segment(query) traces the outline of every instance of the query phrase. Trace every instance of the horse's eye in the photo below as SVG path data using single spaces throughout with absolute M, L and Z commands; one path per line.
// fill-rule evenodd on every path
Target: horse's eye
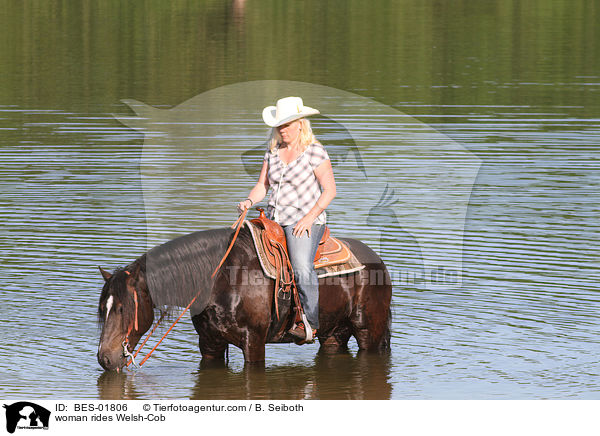
M 123 312 L 123 306 L 119 306 L 118 310 L 119 314 L 122 314 Z

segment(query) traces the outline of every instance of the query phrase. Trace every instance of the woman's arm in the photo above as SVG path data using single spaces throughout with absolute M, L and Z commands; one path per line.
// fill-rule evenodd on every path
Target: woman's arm
M 335 197 L 336 195 L 336 185 L 331 162 L 328 158 L 318 166 L 314 171 L 316 177 L 322 189 L 321 195 L 311 210 L 294 226 L 293 234 L 298 237 L 302 235 L 304 231 L 308 231 L 310 236 L 310 229 L 314 221 L 328 206 Z
M 336 185 L 331 163 L 332 162 L 328 159 L 314 170 L 317 179 L 322 189 L 322 193 L 314 206 L 309 213 L 314 213 L 314 218 L 316 219 L 320 213 L 324 211 L 335 197 L 336 195 Z
M 257 203 L 263 200 L 269 188 L 269 183 L 267 175 L 268 171 L 268 161 L 264 160 L 261 170 L 258 181 L 248 195 L 248 199 L 244 200 L 238 204 L 238 210 L 242 211 L 246 208 L 248 208 Z M 252 202 L 252 205 L 249 203 Z

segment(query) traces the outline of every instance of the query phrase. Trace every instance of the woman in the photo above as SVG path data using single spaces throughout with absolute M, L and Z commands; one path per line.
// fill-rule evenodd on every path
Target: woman
M 298 97 L 289 97 L 278 100 L 276 106 L 266 107 L 263 111 L 263 121 L 272 128 L 269 140 L 269 148 L 266 152 L 258 181 L 246 199 L 237 204 L 239 213 L 263 199 L 271 186 L 272 190 L 268 202 L 267 213 L 270 218 L 281 225 L 285 233 L 290 260 L 293 268 L 301 302 L 303 306 L 309 326 L 299 323 L 289 333 L 302 342 L 307 338 L 307 328 L 312 328 L 314 338 L 319 325 L 318 306 L 318 281 L 313 262 L 319 242 L 325 229 L 326 217 L 325 210 L 336 195 L 336 187 L 330 159 L 325 149 L 314 137 L 309 121 L 304 117 L 320 113 L 319 111 L 303 105 L 302 99 Z

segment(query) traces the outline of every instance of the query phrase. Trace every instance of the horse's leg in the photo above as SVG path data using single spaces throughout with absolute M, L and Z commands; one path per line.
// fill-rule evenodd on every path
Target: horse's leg
M 228 343 L 224 340 L 216 340 L 212 337 L 209 341 L 205 337 L 199 336 L 199 348 L 203 359 L 218 360 L 225 360 L 225 352 L 226 352 Z
M 199 347 L 203 360 L 224 360 L 228 342 L 223 337 L 212 325 L 209 314 L 207 312 L 193 317 L 192 320 L 195 328 L 199 336 Z
M 380 308 L 374 317 L 369 314 L 372 308 L 363 309 L 359 308 L 352 320 L 354 330 L 353 334 L 357 341 L 360 352 L 361 351 L 377 352 L 382 353 L 388 351 L 390 348 L 389 310 L 388 308 Z
M 348 341 L 353 333 L 353 327 L 349 320 L 349 316 L 351 312 L 351 304 L 353 293 L 353 288 L 346 278 L 341 278 L 335 276 L 320 280 L 319 299 L 319 304 L 320 328 L 317 332 L 320 345 L 319 354 L 332 354 L 345 352 L 348 348 Z
M 265 360 L 266 332 L 249 328 L 244 336 L 240 347 L 243 353 L 245 362 L 251 364 L 263 363 Z
M 216 360 L 224 360 L 228 344 L 230 343 L 238 347 L 242 350 L 244 357 L 245 363 L 259 363 L 265 361 L 265 350 L 267 327 L 248 326 L 240 329 L 237 327 L 232 329 L 231 325 L 226 337 L 218 330 L 214 328 L 209 320 L 210 316 L 203 316 L 199 315 L 193 318 L 193 322 L 199 337 L 199 346 L 203 360 L 207 359 Z
M 390 346 L 390 304 L 392 289 L 389 277 L 384 265 L 380 265 L 378 270 L 372 269 L 375 271 L 383 271 L 383 278 L 381 282 L 370 273 L 370 269 L 367 268 L 361 271 L 361 283 L 356 285 L 357 299 L 357 303 L 351 315 L 351 321 L 353 328 L 353 334 L 357 341 L 360 351 L 385 352 L 389 350 Z M 370 282 L 376 280 L 373 284 Z
M 353 322 L 354 328 L 353 334 L 357 341 L 359 349 L 359 351 L 382 352 L 389 350 L 390 346 L 390 333 L 389 328 L 385 328 L 381 325 L 377 326 L 372 324 L 362 322 L 363 320 L 357 317 Z
M 344 352 L 348 350 L 348 342 L 353 332 L 352 326 L 348 323 L 339 325 L 326 336 L 319 335 L 319 342 L 320 344 L 319 353 L 326 354 L 335 354 Z

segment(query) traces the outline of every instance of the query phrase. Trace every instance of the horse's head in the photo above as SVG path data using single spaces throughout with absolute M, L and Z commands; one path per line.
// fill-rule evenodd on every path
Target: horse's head
M 128 361 L 125 351 L 132 352 L 142 335 L 151 327 L 154 317 L 152 301 L 148 292 L 144 274 L 140 269 L 139 262 L 129 267 L 117 270 L 112 274 L 100 268 L 101 273 L 105 281 L 98 307 L 98 320 L 102 327 L 97 356 L 99 364 L 106 370 L 120 370 Z

